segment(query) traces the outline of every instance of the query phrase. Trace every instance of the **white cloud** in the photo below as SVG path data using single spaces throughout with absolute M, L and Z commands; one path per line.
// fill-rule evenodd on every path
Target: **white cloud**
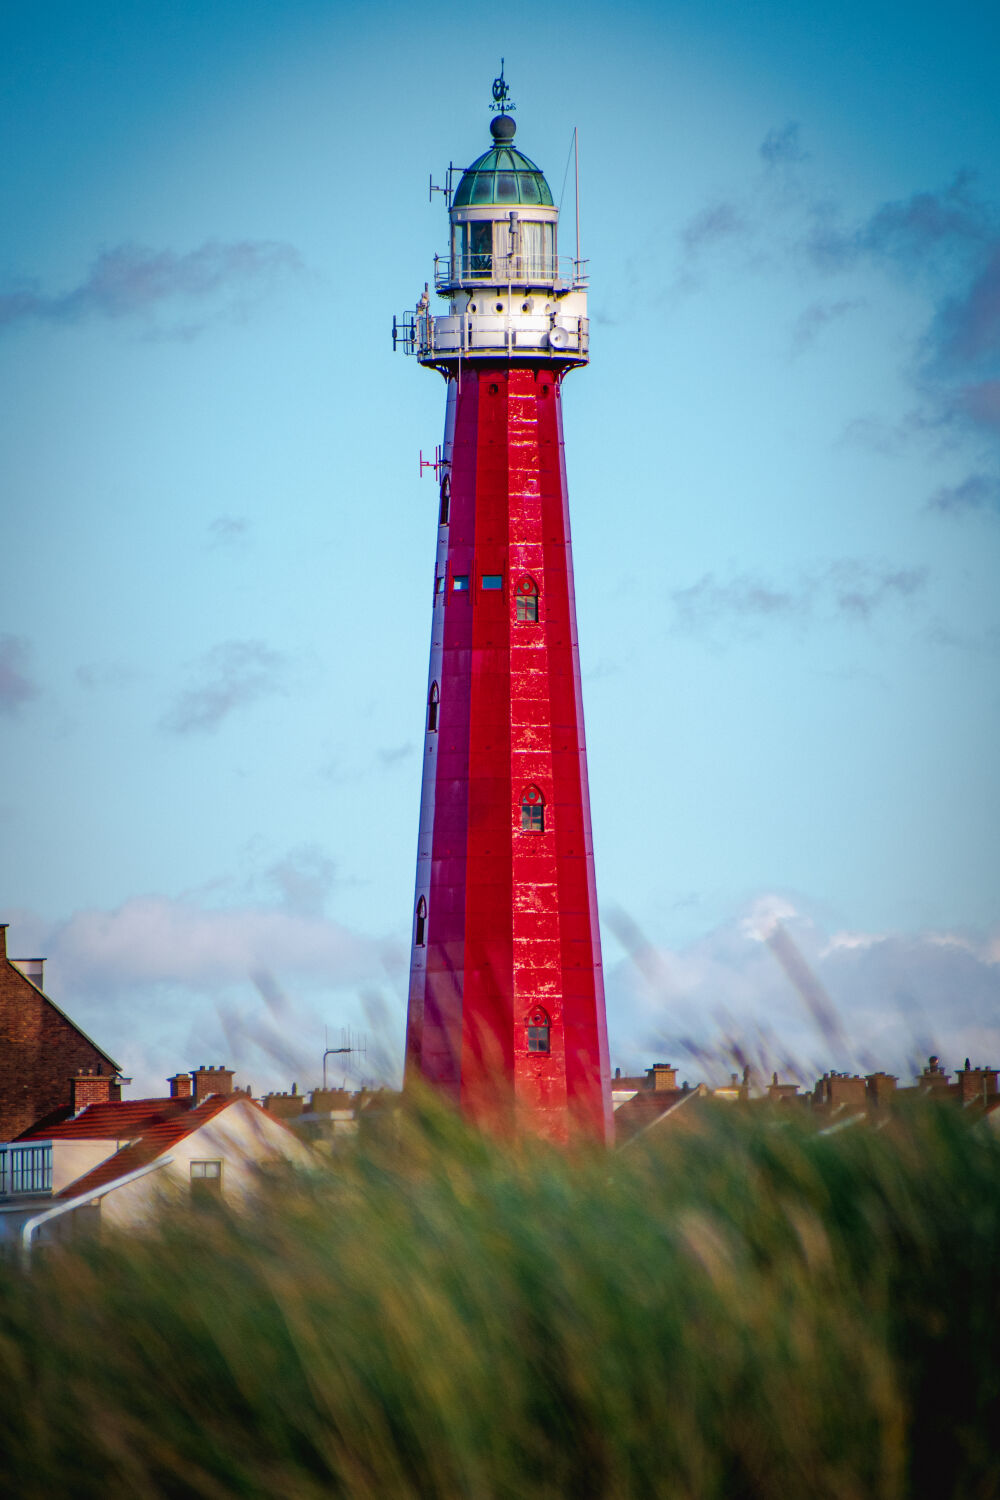
M 829 1068 L 866 1072 L 881 1067 L 908 1083 L 917 1064 L 936 1051 L 952 1069 L 966 1058 L 1000 1067 L 1000 934 L 939 931 L 915 933 L 840 931 L 828 936 L 801 904 L 769 893 L 694 942 L 675 948 L 649 942 L 626 916 L 611 914 L 611 925 L 630 956 L 607 972 L 613 1060 L 630 1072 L 664 1054 L 693 1079 L 724 1076 L 745 1059 L 767 1077 L 774 1069 L 809 1083 Z

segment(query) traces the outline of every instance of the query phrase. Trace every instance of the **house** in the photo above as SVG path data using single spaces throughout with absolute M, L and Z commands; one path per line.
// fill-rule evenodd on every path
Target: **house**
M 95 1099 L 120 1098 L 120 1072 L 118 1063 L 98 1046 L 43 992 L 44 959 L 11 960 L 7 957 L 6 924 L 0 923 L 0 1141 L 8 1141 L 39 1123 L 64 1119 Z
M 1000 1070 L 984 1066 L 973 1067 L 968 1057 L 953 1082 L 936 1055 L 931 1057 L 911 1088 L 899 1088 L 896 1076 L 877 1071 L 863 1076 L 830 1070 L 817 1080 L 813 1089 L 800 1094 L 798 1083 L 780 1082 L 776 1071 L 765 1089 L 754 1083 L 749 1065 L 744 1067 L 742 1076 L 733 1072 L 729 1083 L 710 1088 L 701 1083 L 694 1089 L 676 1084 L 676 1069 L 667 1064 L 656 1064 L 642 1076 L 623 1078 L 617 1069 L 614 1084 L 616 1143 L 622 1146 L 661 1123 L 693 1125 L 696 1118 L 691 1108 L 680 1109 L 695 1099 L 747 1106 L 755 1111 L 764 1108 L 798 1111 L 804 1119 L 807 1113 L 821 1128 L 835 1128 L 885 1115 L 896 1102 L 918 1095 L 949 1102 L 987 1118 L 993 1128 L 1000 1129 Z
M 27 1131 L 0 1149 L 0 1244 L 14 1245 L 33 1221 L 42 1242 L 102 1226 L 130 1230 L 150 1224 L 165 1207 L 194 1199 L 217 1196 L 237 1205 L 252 1193 L 263 1165 L 283 1160 L 306 1166 L 313 1158 L 308 1146 L 245 1092 L 233 1089 L 233 1071 L 222 1067 L 205 1067 L 169 1079 L 170 1096 L 130 1101 L 110 1099 L 89 1104 L 72 1117 Z

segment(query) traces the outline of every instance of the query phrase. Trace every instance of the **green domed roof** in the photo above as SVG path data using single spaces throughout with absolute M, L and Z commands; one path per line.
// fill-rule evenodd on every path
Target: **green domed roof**
M 518 150 L 508 144 L 492 147 L 465 170 L 454 196 L 452 207 L 498 205 L 531 205 L 554 206 L 549 187 L 541 170 Z

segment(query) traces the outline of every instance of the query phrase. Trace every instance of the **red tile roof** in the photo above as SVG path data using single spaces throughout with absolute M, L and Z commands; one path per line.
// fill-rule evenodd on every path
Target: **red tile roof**
M 179 1106 L 174 1110 L 151 1111 L 150 1123 L 140 1132 L 132 1131 L 140 1136 L 55 1196 L 62 1198 L 72 1198 L 92 1192 L 153 1161 L 181 1140 L 192 1134 L 232 1104 L 241 1101 L 251 1108 L 258 1111 L 295 1139 L 295 1133 L 246 1094 L 239 1092 L 229 1095 L 213 1095 L 193 1108 L 193 1100 L 157 1100 L 135 1101 L 125 1107 L 136 1110 L 141 1106 Z M 123 1106 L 90 1106 L 99 1111 Z M 117 1133 L 109 1130 L 95 1138 L 106 1138 Z M 75 1132 L 75 1139 L 86 1138 L 86 1132 Z M 83 1112 L 73 1124 L 82 1121 L 89 1110 Z
M 195 1104 L 193 1098 L 155 1098 L 142 1100 L 111 1102 L 89 1105 L 76 1116 L 48 1128 L 36 1126 L 23 1133 L 17 1140 L 132 1139 L 158 1124 L 188 1114 Z
M 198 1129 L 231 1105 L 241 1100 L 257 1108 L 256 1103 L 244 1094 L 213 1095 L 192 1109 L 192 1100 L 135 1101 L 135 1105 L 164 1103 L 188 1106 L 183 1110 L 175 1111 L 173 1115 L 160 1118 L 143 1130 L 140 1138 L 122 1149 L 56 1195 L 62 1198 L 72 1198 L 92 1192 L 154 1160 L 178 1142 Z

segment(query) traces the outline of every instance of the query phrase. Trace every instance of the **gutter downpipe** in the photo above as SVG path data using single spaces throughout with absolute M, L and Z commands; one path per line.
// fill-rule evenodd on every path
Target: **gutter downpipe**
M 45 1223 L 77 1208 L 94 1202 L 114 1190 L 172 1163 L 173 1157 L 161 1157 L 110 1182 L 94 1191 L 77 1196 L 34 1216 L 23 1224 L 21 1235 L 21 1253 L 22 1265 L 26 1269 L 30 1266 L 33 1241 L 37 1230 Z

